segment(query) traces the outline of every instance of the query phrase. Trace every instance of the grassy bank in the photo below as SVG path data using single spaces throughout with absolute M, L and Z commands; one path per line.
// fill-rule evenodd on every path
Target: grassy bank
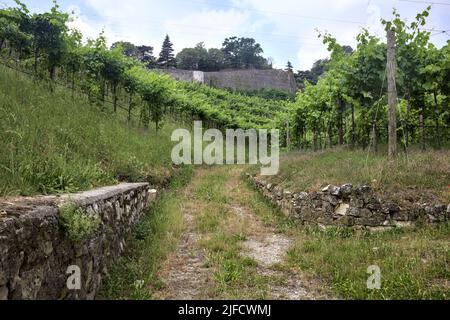
M 0 151 L 0 196 L 11 195 L 25 195 L 72 192 L 102 185 L 115 183 L 119 180 L 144 181 L 159 183 L 170 175 L 170 159 L 171 149 L 170 134 L 176 125 L 169 123 L 158 134 L 153 130 L 138 130 L 127 126 L 123 121 L 125 115 L 111 113 L 112 106 L 105 108 L 89 105 L 83 97 L 73 96 L 70 91 L 58 87 L 54 93 L 28 77 L 0 66 Z
M 330 184 L 335 185 L 341 185 L 347 183 L 369 185 L 385 197 L 406 202 L 412 202 L 425 201 L 450 203 L 450 191 L 448 186 L 450 179 L 450 150 L 434 151 L 430 150 L 425 152 L 413 150 L 407 155 L 400 155 L 396 161 L 388 161 L 385 153 L 374 154 L 359 150 L 349 150 L 343 148 L 314 153 L 292 153 L 282 156 L 279 175 L 267 177 L 268 181 L 278 184 L 291 191 L 317 191 Z

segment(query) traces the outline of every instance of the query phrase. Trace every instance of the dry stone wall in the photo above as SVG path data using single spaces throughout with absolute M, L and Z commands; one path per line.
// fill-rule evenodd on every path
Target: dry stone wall
M 95 299 L 101 285 L 102 279 L 108 271 L 108 266 L 119 257 L 126 247 L 125 239 L 152 201 L 156 200 L 156 190 L 152 190 L 145 182 L 135 184 L 123 184 L 60 197 L 45 197 L 0 201 L 0 300 L 11 299 Z M 74 203 L 88 214 L 99 218 L 101 222 L 97 230 L 84 241 L 77 244 L 69 240 L 59 221 L 59 205 L 68 202 Z M 81 290 L 69 290 L 67 286 L 68 275 L 67 271 L 70 266 L 77 266 L 80 270 Z
M 322 227 L 333 226 L 342 226 L 353 227 L 375 231 L 385 230 L 400 227 L 412 226 L 418 222 L 429 223 L 439 223 L 450 221 L 450 205 L 437 204 L 437 205 L 424 204 L 405 209 L 394 203 L 385 201 L 377 197 L 376 193 L 368 186 L 354 186 L 350 184 L 339 186 L 328 186 L 320 192 L 305 193 L 305 192 L 293 193 L 273 184 L 266 182 L 260 178 L 249 176 L 251 181 L 271 202 L 280 207 L 285 214 L 306 224 L 318 225 Z

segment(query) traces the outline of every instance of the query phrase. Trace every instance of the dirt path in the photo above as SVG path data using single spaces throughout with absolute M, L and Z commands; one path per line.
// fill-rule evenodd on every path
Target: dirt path
M 256 193 L 241 178 L 242 168 L 236 167 L 199 168 L 191 183 L 180 195 L 183 199 L 182 211 L 184 216 L 185 230 L 176 251 L 170 256 L 160 272 L 159 277 L 164 284 L 162 289 L 153 296 L 158 299 L 279 299 L 288 300 L 315 299 L 324 297 L 318 288 L 317 284 L 285 265 L 286 254 L 295 240 L 288 232 L 282 233 L 277 231 L 276 225 L 272 219 L 274 214 L 274 209 L 262 202 Z

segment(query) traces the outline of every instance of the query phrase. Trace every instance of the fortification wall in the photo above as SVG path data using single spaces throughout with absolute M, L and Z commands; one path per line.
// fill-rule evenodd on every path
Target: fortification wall
M 256 70 L 235 70 L 205 73 L 205 84 L 218 88 L 227 88 L 252 91 L 265 88 L 276 89 L 295 93 L 296 87 L 295 81 L 292 73 L 286 72 L 282 70 L 271 69 L 267 70 Z
M 60 197 L 45 197 L 9 200 L 0 200 L 0 300 L 15 299 L 95 299 L 109 265 L 122 254 L 126 246 L 125 239 L 144 213 L 150 202 L 156 199 L 156 190 L 150 190 L 148 183 L 123 184 Z M 68 202 L 73 203 L 88 214 L 99 218 L 100 224 L 96 231 L 85 240 L 76 244 L 68 238 L 67 234 L 59 222 L 60 206 Z M 69 290 L 67 286 L 68 274 L 66 274 L 70 266 L 77 266 L 80 270 L 81 290 Z
M 276 89 L 286 91 L 294 94 L 296 91 L 296 83 L 293 73 L 275 69 L 261 70 L 252 69 L 240 70 L 227 70 L 216 72 L 207 72 L 173 69 L 155 69 L 156 72 L 160 72 L 171 75 L 175 79 L 179 81 L 191 82 L 196 81 L 215 88 L 224 88 L 236 90 L 244 90 L 253 91 L 263 89 Z

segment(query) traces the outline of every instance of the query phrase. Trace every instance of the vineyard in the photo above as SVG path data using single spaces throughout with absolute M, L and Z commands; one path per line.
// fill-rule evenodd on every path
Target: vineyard
M 388 40 L 363 28 L 356 36 L 356 48 L 338 42 L 332 34 L 318 32 L 331 57 L 317 61 L 309 75 L 311 79 L 299 84 L 297 94 L 271 89 L 251 91 L 213 88 L 196 82 L 180 82 L 154 69 L 153 47 L 121 41 L 109 46 L 104 31 L 95 39 L 87 39 L 78 30 L 69 28 L 72 16 L 61 9 L 55 0 L 49 12 L 33 13 L 19 0 L 14 7 L 0 7 L 0 244 L 0 299 L 48 298 L 42 288 L 64 300 L 69 291 L 84 290 L 86 299 L 206 299 L 210 300 L 393 299 L 448 299 L 450 295 L 449 248 L 450 192 L 450 39 L 439 49 L 433 42 L 434 32 L 429 26 L 430 6 L 409 21 L 394 10 L 390 21 L 382 20 Z M 202 120 L 204 129 L 279 129 L 282 154 L 277 175 L 261 177 L 258 165 L 205 166 L 175 165 L 173 133 L 179 128 L 191 129 L 195 120 Z M 259 59 L 264 68 L 272 68 L 255 39 L 231 37 L 224 41 L 236 68 L 252 68 L 252 63 L 230 53 L 240 44 L 258 49 L 254 58 L 242 51 L 240 56 Z M 82 289 L 70 289 L 65 263 L 85 263 L 83 272 L 90 272 Z M 86 190 L 93 195 L 103 186 L 108 194 L 99 204 L 79 205 L 72 201 L 72 193 Z M 190 61 L 194 52 L 225 57 L 224 49 L 206 49 L 202 43 L 180 55 L 195 70 L 200 63 Z M 367 278 L 373 266 L 382 270 L 380 287 L 372 289 Z M 123 192 L 124 182 L 144 182 Z M 163 47 L 169 54 L 173 51 L 167 34 Z M 175 69 L 176 59 L 172 56 L 164 65 Z M 46 215 L 34 210 L 36 205 L 54 213 Z M 275 139 L 271 139 L 270 147 L 274 158 Z M 58 271 L 50 264 L 61 260 Z M 112 196 L 110 187 L 120 189 Z M 294 72 L 290 61 L 287 72 Z M 56 236 L 46 232 L 48 226 Z
M 119 46 L 109 51 L 103 34 L 94 40 L 89 40 L 86 44 L 82 44 L 82 36 L 77 30 L 69 30 L 66 25 L 70 16 L 60 11 L 57 5 L 47 14 L 30 14 L 27 8 L 22 4 L 17 8 L 4 9 L 0 11 L 0 21 L 1 27 L 0 40 L 3 63 L 15 68 L 25 71 L 47 82 L 50 89 L 59 84 L 69 88 L 75 93 L 81 93 L 87 96 L 91 104 L 97 105 L 102 108 L 111 108 L 115 113 L 119 109 L 127 110 L 129 123 L 134 116 L 140 126 L 148 126 L 152 121 L 158 130 L 166 116 L 172 116 L 184 119 L 201 119 L 216 127 L 263 128 L 274 127 L 277 114 L 288 109 L 287 103 L 279 100 L 267 99 L 219 90 L 196 84 L 180 83 L 162 74 L 149 72 L 141 62 L 122 54 L 123 48 Z
M 328 70 L 314 86 L 306 81 L 304 90 L 299 92 L 294 102 L 284 99 L 268 99 L 212 88 L 198 84 L 177 82 L 161 74 L 149 72 L 141 62 L 122 54 L 123 48 L 119 45 L 109 51 L 103 34 L 96 39 L 83 44 L 81 34 L 76 30 L 69 30 L 67 26 L 69 15 L 61 12 L 56 4 L 50 12 L 42 14 L 31 14 L 25 6 L 19 2 L 19 7 L 0 10 L 0 41 L 3 63 L 25 70 L 46 81 L 51 90 L 57 82 L 86 95 L 91 103 L 115 111 L 119 108 L 127 110 L 129 123 L 135 118 L 138 125 L 148 127 L 152 121 L 158 130 L 167 116 L 183 119 L 201 119 L 211 127 L 226 128 L 279 128 L 285 137 L 284 144 L 290 143 L 289 147 L 311 148 L 315 150 L 342 144 L 365 147 L 387 143 L 387 120 L 386 44 L 364 29 L 358 36 L 356 50 L 351 52 L 341 45 L 329 34 L 320 34 L 332 57 L 326 66 Z M 416 20 L 408 25 L 396 11 L 391 22 L 383 22 L 388 29 L 395 27 L 398 70 L 397 74 L 398 108 L 397 130 L 400 144 L 406 149 L 411 144 L 420 144 L 424 150 L 425 146 L 442 147 L 448 144 L 450 119 L 449 107 L 450 91 L 450 43 L 438 50 L 430 41 L 431 34 L 425 27 L 430 7 L 416 16 Z

